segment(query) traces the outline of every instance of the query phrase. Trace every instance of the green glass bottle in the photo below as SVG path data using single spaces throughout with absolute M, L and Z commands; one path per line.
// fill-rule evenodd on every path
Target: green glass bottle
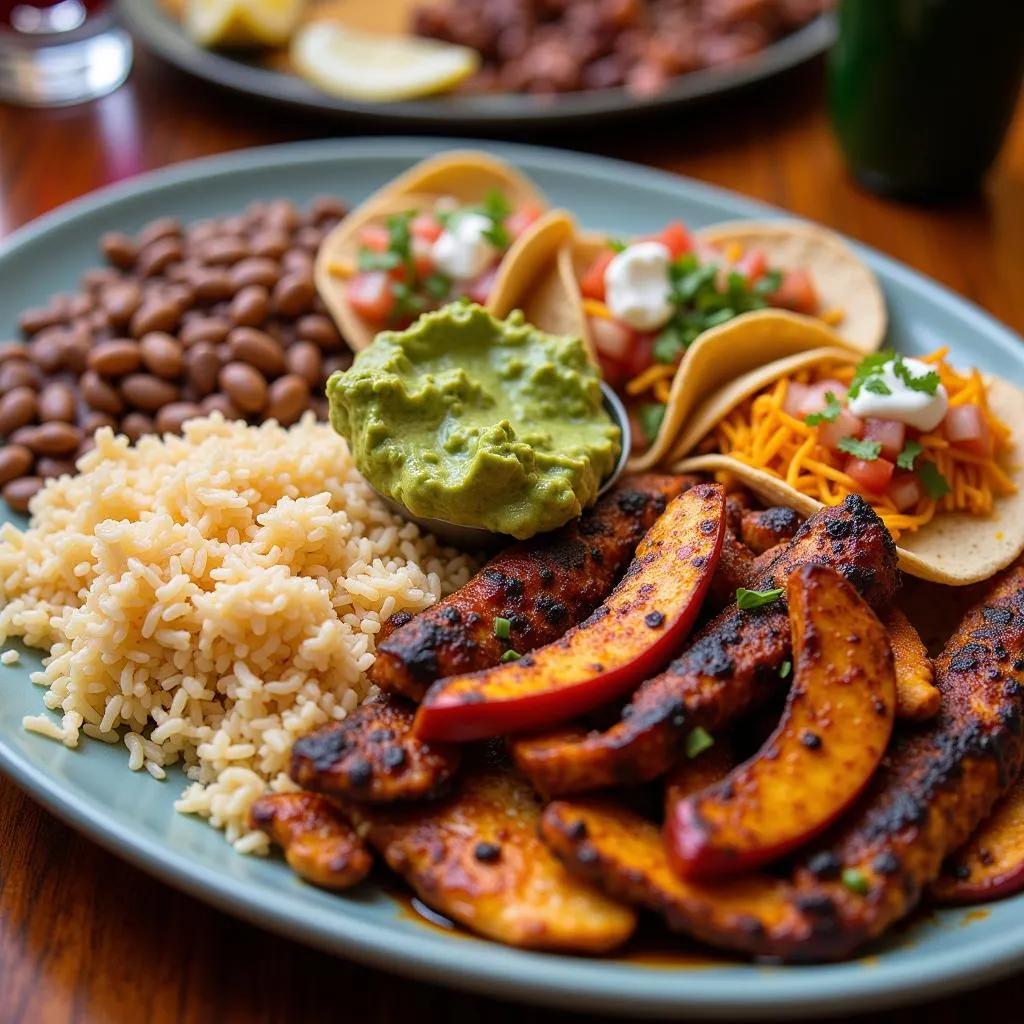
M 838 0 L 838 39 L 830 58 L 829 99 L 833 123 L 852 173 L 867 189 L 893 197 L 927 201 L 954 197 L 976 189 L 995 159 L 1014 112 L 1024 72 L 1024 0 Z

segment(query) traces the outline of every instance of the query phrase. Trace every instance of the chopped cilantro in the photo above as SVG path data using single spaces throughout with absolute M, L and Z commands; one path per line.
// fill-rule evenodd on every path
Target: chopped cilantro
M 498 639 L 508 639 L 510 636 L 511 620 L 504 617 L 496 617 L 493 624 L 494 634 Z
M 816 426 L 823 422 L 835 422 L 842 411 L 842 405 L 831 390 L 826 393 L 826 403 L 825 407 L 822 411 L 810 414 L 804 417 L 804 421 L 807 425 Z
M 520 659 L 521 655 L 516 651 L 511 649 L 504 652 L 500 659 L 501 663 L 507 663 Z
M 492 189 L 487 194 L 483 202 L 478 209 L 485 217 L 491 221 L 491 227 L 483 232 L 483 237 L 494 246 L 499 249 L 506 249 L 511 244 L 511 237 L 504 223 L 512 211 L 512 207 L 506 197 L 497 190 Z
M 756 294 L 766 297 L 773 294 L 778 291 L 781 286 L 783 276 L 781 272 L 772 270 L 765 273 L 754 283 L 753 289 Z
M 894 353 L 890 350 L 885 350 L 866 356 L 856 367 L 854 377 L 851 383 L 848 394 L 849 399 L 855 399 L 869 379 L 876 376 L 882 371 L 883 367 L 893 359 Z
M 923 446 L 917 441 L 913 440 L 909 440 L 897 457 L 896 463 L 899 468 L 906 470 L 912 470 L 916 459 L 924 450 Z
M 901 354 L 895 353 L 893 363 L 893 372 L 907 387 L 914 391 L 922 392 L 931 395 L 935 395 L 941 382 L 939 374 L 934 371 L 930 371 L 918 377 L 912 375 Z
M 652 443 L 658 434 L 666 412 L 666 406 L 661 403 L 645 403 L 638 408 L 637 413 L 639 423 L 648 443 Z
M 923 485 L 929 498 L 933 500 L 938 500 L 950 492 L 951 488 L 948 482 L 933 461 L 923 461 L 917 468 L 916 472 Z
M 714 738 L 704 729 L 698 726 L 689 732 L 685 740 L 685 753 L 687 758 L 693 759 L 714 745 Z
M 628 247 L 626 242 L 621 239 L 615 238 L 609 238 L 607 241 L 607 246 L 613 253 L 617 254 L 623 252 Z
M 847 868 L 842 871 L 841 880 L 844 887 L 850 891 L 858 895 L 867 895 L 869 891 L 869 883 L 867 878 L 861 870 L 852 868 Z
M 385 271 L 393 269 L 401 264 L 402 260 L 398 253 L 390 250 L 383 252 L 379 252 L 363 248 L 359 253 L 357 259 L 357 266 L 360 271 Z
M 447 275 L 436 272 L 429 275 L 424 279 L 423 286 L 428 295 L 439 300 L 446 298 L 450 292 L 452 287 L 452 281 Z
M 860 440 L 849 437 L 839 439 L 837 446 L 839 450 L 865 461 L 873 461 L 879 458 L 882 447 L 881 442 L 870 440 Z
M 656 363 L 670 365 L 674 364 L 685 350 L 689 344 L 683 331 L 681 331 L 679 325 L 673 321 L 659 333 L 654 343 L 652 352 Z
M 738 608 L 742 610 L 753 610 L 771 603 L 779 599 L 783 593 L 783 588 L 778 588 L 761 591 L 754 591 L 741 587 L 736 590 L 735 598 Z
M 404 262 L 411 262 L 412 258 L 411 245 L 411 236 L 410 223 L 415 214 L 414 210 L 398 214 L 389 217 L 386 222 L 389 235 L 389 251 L 395 254 Z
M 887 396 L 892 394 L 891 388 L 879 377 L 872 377 L 865 381 L 863 385 L 863 389 L 870 393 L 882 396 Z
M 779 671 L 779 675 L 782 680 L 788 678 L 792 670 L 792 662 L 787 659 L 782 662 Z

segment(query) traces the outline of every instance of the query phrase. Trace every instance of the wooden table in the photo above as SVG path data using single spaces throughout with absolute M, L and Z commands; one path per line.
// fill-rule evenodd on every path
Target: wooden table
M 0 778 L 0 1020 L 8 1024 L 52 1024 L 94 1022 L 362 1021 L 392 1024 L 411 1012 L 430 1021 L 554 1022 L 563 1016 L 408 982 L 309 950 L 236 921 L 149 878 L 76 835 Z M 821 67 L 798 71 L 744 99 L 726 101 L 690 115 L 625 128 L 597 129 L 538 141 L 607 153 L 711 181 L 777 204 L 877 247 L 940 280 L 1024 333 L 1024 103 L 1000 164 L 983 198 L 938 210 L 896 206 L 859 192 L 846 178 L 823 111 Z M 142 55 L 127 87 L 97 103 L 60 111 L 0 110 L 0 237 L 59 204 L 116 180 L 199 155 L 290 140 L 361 133 L 339 125 L 260 105 L 190 80 Z M 920 1009 L 858 1018 L 864 1024 L 903 1024 L 907 1019 L 946 1024 L 984 1019 L 1020 1020 L 1024 977 Z

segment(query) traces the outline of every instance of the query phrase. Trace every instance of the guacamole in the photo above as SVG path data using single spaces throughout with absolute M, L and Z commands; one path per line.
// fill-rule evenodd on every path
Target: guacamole
M 603 407 L 598 375 L 579 338 L 548 335 L 525 323 L 520 312 L 501 322 L 476 305 L 455 304 L 424 315 L 407 330 L 379 333 L 371 346 L 358 354 L 350 371 L 334 374 L 327 385 L 333 428 L 347 439 L 358 469 L 377 491 L 400 502 L 413 514 L 526 538 L 561 526 L 594 502 L 602 480 L 613 470 L 620 452 L 620 432 Z

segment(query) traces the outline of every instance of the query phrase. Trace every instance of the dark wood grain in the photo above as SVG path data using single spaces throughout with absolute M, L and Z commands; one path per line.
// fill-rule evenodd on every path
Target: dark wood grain
M 362 1021 L 368 1024 L 397 1024 L 411 1012 L 427 1020 L 552 1023 L 565 1017 L 408 982 L 309 950 L 233 920 L 131 869 L 41 811 L 12 784 L 0 778 L 0 1020 L 7 1024 L 232 1022 Z M 748 193 L 817 220 L 888 252 L 974 300 L 1020 332 L 1024 327 L 1024 104 L 1002 159 L 983 196 L 971 202 L 938 210 L 897 206 L 859 192 L 845 176 L 823 112 L 821 67 L 809 67 L 742 97 L 689 114 L 626 127 L 589 129 L 528 140 L 591 150 L 663 167 Z M 366 132 L 236 97 L 191 80 L 142 56 L 127 87 L 96 104 L 57 111 L 26 111 L 0 106 L 0 238 L 36 216 L 102 185 L 189 158 L 248 146 Z M 1018 1020 L 1024 1000 L 1024 978 L 915 1010 L 856 1017 L 857 1024 L 904 1024 L 909 1019 L 938 1024 L 967 1024 L 982 1019 Z

